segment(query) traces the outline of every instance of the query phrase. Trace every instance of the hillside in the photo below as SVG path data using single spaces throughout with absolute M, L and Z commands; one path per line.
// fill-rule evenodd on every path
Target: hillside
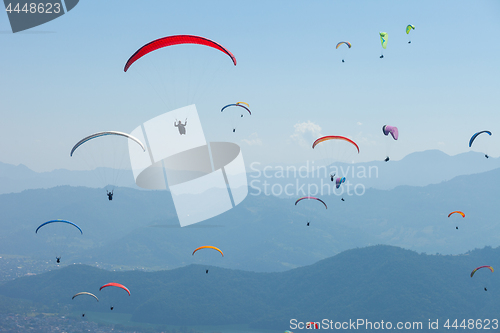
M 180 228 L 169 192 L 163 191 L 142 191 L 126 188 L 117 188 L 114 201 L 108 201 L 102 189 L 63 186 L 44 190 L 31 190 L 0 196 L 0 226 L 4 232 L 0 235 L 0 253 L 30 256 L 41 261 L 53 261 L 58 252 L 63 258 L 62 264 L 81 263 L 93 265 L 110 264 L 127 268 L 170 269 L 196 263 L 249 271 L 281 271 L 310 264 L 349 249 L 377 244 L 387 244 L 427 253 L 458 254 L 477 248 L 500 245 L 500 228 L 494 203 L 497 197 L 497 183 L 500 178 L 500 168 L 486 173 L 457 177 L 449 181 L 423 187 L 402 186 L 387 191 L 369 189 L 361 196 L 346 196 L 343 203 L 336 195 L 322 197 L 330 209 L 316 206 L 314 202 L 302 202 L 295 206 L 295 199 L 283 199 L 271 196 L 249 196 L 237 207 L 221 215 L 186 228 Z M 46 220 L 64 218 L 79 224 L 85 233 L 64 235 L 59 238 L 52 238 L 42 232 L 35 234 L 35 228 Z M 212 256 L 191 256 L 192 249 L 204 244 L 211 244 L 222 248 L 227 255 L 223 258 Z M 461 209 L 466 215 L 465 219 L 458 215 L 447 217 L 448 212 Z M 45 231 L 60 231 L 59 226 Z
M 81 308 L 83 303 L 77 303 L 70 297 L 78 291 L 89 291 L 100 297 L 100 302 L 85 303 L 86 311 L 107 312 L 110 304 L 116 308 L 112 311 L 132 314 L 132 321 L 174 325 L 196 325 L 247 324 L 252 327 L 282 330 L 290 329 L 290 320 L 294 318 L 300 321 L 320 321 L 326 318 L 337 321 L 362 318 L 374 321 L 410 322 L 452 318 L 494 318 L 500 310 L 497 300 L 500 295 L 500 283 L 488 269 L 478 271 L 472 279 L 469 275 L 472 269 L 480 265 L 500 266 L 500 248 L 476 250 L 460 256 L 426 255 L 395 247 L 380 245 L 346 251 L 311 265 L 277 273 L 255 273 L 198 265 L 193 265 L 168 271 L 148 272 L 133 271 L 121 272 L 111 272 L 83 265 L 73 265 L 38 275 L 20 278 L 0 286 L 0 295 L 43 303 L 51 306 L 54 311 L 65 306 Z M 99 291 L 99 286 L 112 281 L 121 283 L 131 290 L 131 297 L 120 289 Z

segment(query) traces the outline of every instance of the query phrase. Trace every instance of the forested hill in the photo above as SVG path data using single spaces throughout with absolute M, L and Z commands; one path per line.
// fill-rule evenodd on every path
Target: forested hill
M 83 306 L 70 298 L 77 292 L 86 291 L 96 294 L 101 302 L 86 302 L 88 311 L 107 312 L 111 303 L 116 308 L 112 311 L 132 314 L 133 321 L 179 325 L 247 324 L 256 328 L 290 329 L 290 320 L 295 319 L 300 322 L 328 320 L 339 321 L 354 320 L 360 318 L 376 321 L 406 322 L 422 321 L 425 326 L 429 319 L 442 322 L 446 319 L 495 319 L 500 311 L 500 280 L 487 269 L 479 270 L 471 279 L 470 274 L 473 269 L 482 265 L 500 266 L 500 249 L 485 248 L 457 256 L 427 255 L 391 246 L 380 245 L 349 250 L 311 265 L 277 273 L 254 273 L 202 265 L 192 265 L 168 271 L 148 272 L 135 271 L 113 272 L 83 265 L 73 265 L 38 275 L 20 278 L 0 285 L 0 295 L 31 300 L 51 306 L 55 310 L 64 306 Z M 131 297 L 119 288 L 98 290 L 100 286 L 109 282 L 123 283 L 131 292 Z

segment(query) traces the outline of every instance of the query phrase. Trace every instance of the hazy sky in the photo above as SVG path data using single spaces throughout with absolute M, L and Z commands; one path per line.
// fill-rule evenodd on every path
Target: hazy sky
M 36 171 L 80 168 L 69 157 L 70 148 L 82 137 L 97 131 L 114 130 L 129 132 L 146 121 L 169 110 L 159 93 L 148 90 L 139 64 L 124 74 L 123 67 L 127 59 L 141 46 L 157 38 L 179 34 L 191 34 L 207 37 L 225 46 L 235 55 L 238 63 L 235 67 L 225 54 L 212 50 L 209 57 L 217 57 L 222 78 L 201 97 L 195 100 L 206 137 L 209 141 L 233 141 L 241 145 L 246 163 L 278 164 L 299 163 L 316 157 L 310 145 L 318 135 L 342 135 L 354 139 L 360 147 L 359 161 L 382 160 L 385 156 L 386 138 L 380 128 L 385 124 L 398 126 L 401 138 L 392 149 L 392 159 L 399 159 L 415 151 L 438 149 L 452 155 L 469 151 L 468 140 L 475 131 L 489 129 L 494 134 L 478 145 L 478 150 L 488 145 L 489 153 L 495 157 L 500 156 L 500 64 L 499 59 L 500 1 L 220 1 L 108 1 L 86 0 L 80 2 L 71 12 L 51 22 L 24 32 L 12 34 L 6 13 L 0 15 L 0 40 L 2 52 L 0 87 L 2 91 L 0 131 L 3 139 L 0 148 L 0 161 L 13 164 L 21 163 Z M 233 133 L 220 111 L 221 106 L 239 101 L 249 102 L 252 112 Z M 389 33 L 388 45 L 381 60 L 380 30 Z M 185 59 L 180 48 L 167 61 L 182 64 Z M 351 41 L 352 49 L 334 49 L 338 41 Z M 409 23 L 417 27 L 408 36 L 404 29 Z M 190 57 L 205 57 L 205 51 L 193 51 Z M 176 73 L 179 83 L 190 74 Z M 190 82 L 199 83 L 196 76 Z

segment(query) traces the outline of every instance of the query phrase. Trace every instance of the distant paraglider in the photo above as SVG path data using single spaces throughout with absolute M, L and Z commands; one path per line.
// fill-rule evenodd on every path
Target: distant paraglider
M 95 298 L 98 303 L 99 301 L 99 299 L 94 294 L 87 292 L 80 292 L 76 294 L 71 298 L 73 299 L 78 296 L 85 295 L 87 295 Z M 85 313 L 82 313 L 82 317 L 85 317 Z
M 39 225 L 35 232 L 36 235 L 40 229 L 44 230 L 44 231 L 39 232 L 47 237 L 51 234 L 52 238 L 49 242 L 53 247 L 56 257 L 56 263 L 61 264 L 61 253 L 65 253 L 67 249 L 64 244 L 68 242 L 68 238 L 73 236 L 76 230 L 80 231 L 80 235 L 83 235 L 83 232 L 81 228 L 73 222 L 65 220 L 50 220 Z M 59 226 L 48 227 L 48 230 L 45 229 L 47 225 L 60 224 L 62 223 L 69 225 L 73 227 L 67 228 Z M 72 228 L 75 227 L 76 229 Z
M 109 283 L 108 283 L 102 286 L 101 286 L 99 290 L 101 290 L 108 287 L 115 287 L 120 288 L 127 292 L 129 296 L 131 295 L 130 290 L 122 284 L 113 282 Z M 110 305 L 110 310 L 113 310 L 114 308 L 114 306 L 112 305 Z
M 295 205 L 296 205 L 303 200 L 315 200 L 322 203 L 325 207 L 326 210 L 327 208 L 327 207 L 326 203 L 322 200 L 318 198 L 310 196 L 305 196 L 307 197 L 302 197 L 296 200 Z M 310 222 L 308 217 L 307 226 L 310 226 Z
M 411 30 L 414 30 L 415 28 L 415 26 L 410 24 L 411 25 L 407 25 L 406 30 L 406 34 L 409 34 Z M 411 42 L 411 41 L 412 40 L 408 41 L 408 44 L 412 43 Z
M 344 177 L 338 177 L 336 180 L 336 187 L 337 189 L 342 185 L 340 184 L 345 183 L 346 178 Z
M 382 129 L 385 136 L 387 136 L 390 134 L 395 141 L 398 140 L 399 135 L 398 128 L 394 126 L 386 125 L 384 125 Z M 387 142 L 386 147 L 387 152 L 386 150 L 387 155 L 386 159 L 383 161 L 387 162 L 390 160 L 389 155 L 390 146 L 393 144 L 389 142 Z
M 109 192 L 113 192 L 114 186 L 116 186 L 123 169 L 128 169 L 124 158 L 127 153 L 126 146 L 127 140 L 134 141 L 143 152 L 147 151 L 145 145 L 137 138 L 127 133 L 116 131 L 105 131 L 92 134 L 85 137 L 76 143 L 71 150 L 70 156 L 83 163 L 93 170 L 93 174 L 97 177 L 98 183 L 106 189 L 108 199 L 112 201 L 112 194 L 110 197 Z
M 486 131 L 481 131 L 474 134 L 471 138 L 469 142 L 469 147 L 471 147 L 473 143 L 476 139 L 477 137 L 483 133 L 489 134 L 491 137 L 492 133 L 490 131 L 484 130 Z M 489 158 L 489 157 L 488 153 L 485 153 L 485 158 Z
M 226 108 L 233 107 L 240 107 L 247 111 L 250 116 L 251 114 L 251 112 L 249 108 L 249 104 L 244 102 L 237 102 L 237 103 L 224 106 L 221 110 L 222 113 Z M 233 133 L 235 132 L 236 128 L 236 123 L 238 118 L 242 118 L 243 116 L 243 112 L 238 115 L 239 114 L 231 114 L 230 117 L 231 125 L 233 128 Z M 245 104 L 246 106 L 242 105 Z
M 472 278 L 477 271 L 483 268 L 488 268 L 493 274 L 494 270 L 493 267 L 486 265 L 482 266 L 480 266 L 476 268 L 472 271 L 470 275 L 471 277 Z M 487 291 L 487 289 L 488 288 L 484 287 L 484 291 Z
M 350 50 L 351 46 L 351 43 L 347 41 L 343 41 L 339 42 L 336 46 L 336 50 L 337 49 L 342 45 L 345 44 Z M 343 64 L 344 63 L 344 59 L 342 59 Z
M 347 163 L 351 163 L 355 157 L 360 151 L 359 146 L 352 140 L 346 137 L 330 135 L 321 137 L 314 141 L 312 148 L 319 151 L 322 158 L 321 163 L 325 165 L 318 168 L 318 171 L 321 167 L 325 172 L 325 176 L 330 178 L 333 183 L 334 177 L 338 172 L 338 168 L 335 164 L 339 162 Z
M 380 32 L 379 35 L 380 35 L 381 45 L 383 49 L 386 49 L 388 40 L 388 33 L 384 32 Z M 384 58 L 383 51 L 382 49 L 382 53 L 380 57 L 380 58 Z
M 461 211 L 452 211 L 454 212 L 449 213 L 448 218 L 452 215 L 454 214 L 458 214 L 460 215 L 464 218 L 465 218 L 465 214 Z M 458 226 L 456 226 L 456 229 L 458 229 Z
M 56 223 L 63 223 L 68 224 L 73 226 L 79 230 L 82 235 L 83 233 L 83 232 L 81 228 L 79 226 L 72 222 L 65 220 L 57 219 L 59 220 L 51 220 L 43 223 L 39 226 L 37 228 L 35 232 L 36 233 L 43 227 L 49 224 Z M 60 255 L 56 255 L 56 262 L 58 265 L 61 261 L 61 257 Z
M 217 251 L 222 255 L 220 256 L 224 257 L 224 255 L 222 251 L 218 248 L 214 246 L 202 246 L 195 249 L 192 254 L 193 255 L 198 251 L 202 249 L 212 249 Z M 207 268 L 206 270 L 206 274 L 208 274 L 209 270 Z

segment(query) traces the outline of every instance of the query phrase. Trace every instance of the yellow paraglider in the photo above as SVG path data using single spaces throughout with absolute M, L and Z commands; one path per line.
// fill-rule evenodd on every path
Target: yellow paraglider
M 245 102 L 238 102 L 235 104 L 239 105 L 240 104 L 245 104 L 249 109 L 249 104 Z

